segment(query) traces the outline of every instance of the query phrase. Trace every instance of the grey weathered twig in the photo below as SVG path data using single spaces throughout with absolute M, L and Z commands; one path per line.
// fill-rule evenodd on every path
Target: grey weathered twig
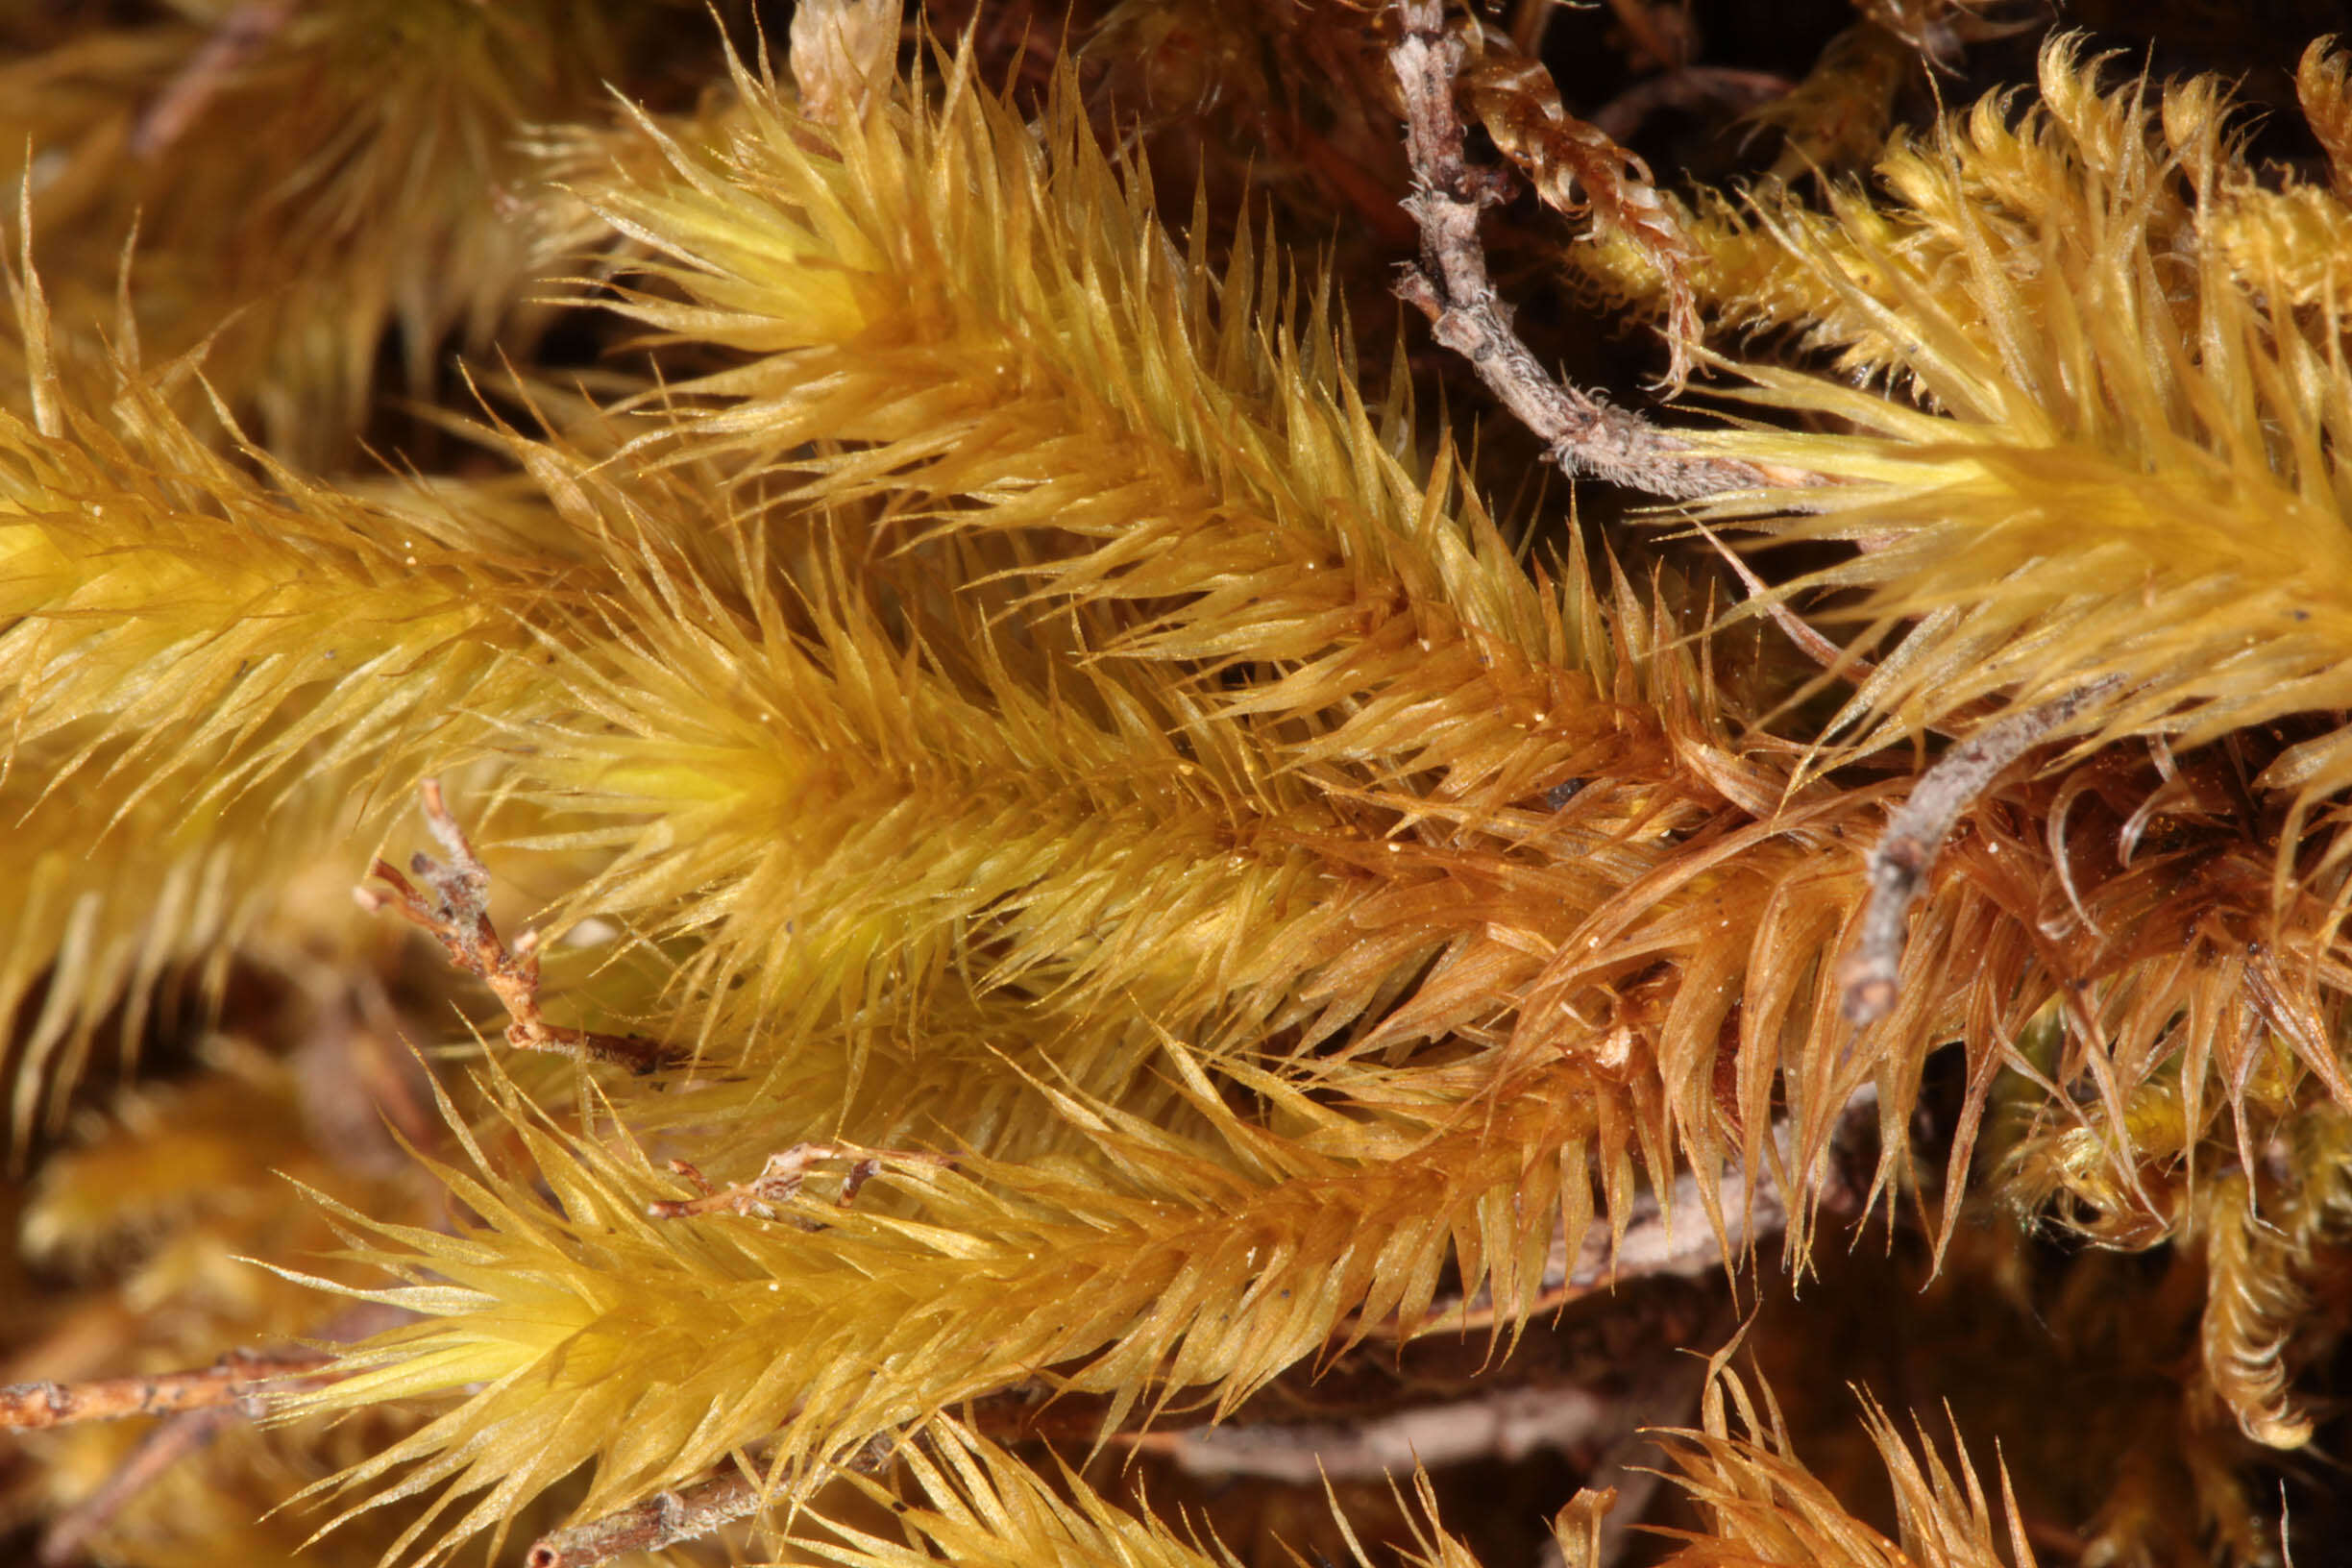
M 1389 55 L 1401 90 L 1415 190 L 1403 204 L 1420 225 L 1422 258 L 1399 280 L 1398 294 L 1429 316 L 1436 341 L 1463 355 L 1511 414 L 1547 444 L 1552 458 L 1564 470 L 1672 499 L 1690 499 L 1733 489 L 1818 482 L 1814 476 L 1705 453 L 1635 415 L 1553 379 L 1517 336 L 1488 274 L 1478 232 L 1481 210 L 1500 198 L 1501 176 L 1466 164 L 1463 155 L 1464 129 L 1453 98 L 1464 44 L 1446 28 L 1441 0 L 1399 0 L 1400 37 Z
M 1624 1400 L 1572 1384 L 1535 1384 L 1483 1390 L 1460 1399 L 1344 1423 L 1247 1423 L 1117 1434 L 1113 1440 L 1121 1447 L 1164 1457 L 1188 1475 L 1213 1478 L 1257 1477 L 1311 1486 L 1329 1481 L 1379 1480 L 1491 1457 L 1510 1462 L 1540 1449 L 1567 1450 L 1614 1440 L 1633 1425 L 1624 1417 Z
M 1905 803 L 1891 815 L 1886 830 L 1868 857 L 1870 894 L 1857 942 L 1836 970 L 1845 1017 L 1859 1025 L 1875 1021 L 1893 1009 L 1899 995 L 1899 972 L 1909 907 L 1923 890 L 1937 852 L 1960 813 L 2025 751 L 2076 715 L 2087 703 L 2120 687 L 2121 676 L 2109 676 L 2085 683 L 2046 703 L 1992 723 L 1948 752 L 1923 775 Z

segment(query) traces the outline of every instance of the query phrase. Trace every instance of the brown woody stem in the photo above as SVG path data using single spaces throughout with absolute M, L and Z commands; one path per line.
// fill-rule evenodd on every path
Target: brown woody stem
M 687 1486 L 664 1492 L 632 1507 L 542 1537 L 531 1546 L 525 1560 L 528 1568 L 583 1568 L 627 1553 L 652 1551 L 708 1534 L 757 1510 L 764 1490 L 753 1477 L 731 1471 Z
M 509 948 L 497 932 L 486 908 L 491 876 L 449 807 L 437 779 L 420 784 L 421 808 L 429 829 L 450 857 L 446 864 L 417 853 L 408 867 L 423 887 L 380 858 L 370 873 L 390 890 L 357 887 L 354 896 L 369 912 L 390 911 L 436 938 L 454 967 L 482 979 L 509 1015 L 506 1041 L 517 1048 L 551 1051 L 623 1066 L 641 1075 L 680 1064 L 680 1053 L 645 1037 L 589 1031 L 547 1022 L 540 1012 L 539 933 L 527 929 Z
M 36 1382 L 0 1386 L 0 1430 L 37 1430 L 84 1421 L 173 1414 L 232 1405 L 266 1392 L 281 1391 L 332 1379 L 319 1370 L 331 1360 L 330 1352 L 299 1349 L 261 1357 L 234 1357 L 208 1369 L 68 1383 Z
M 670 1169 L 694 1185 L 699 1193 L 696 1198 L 655 1200 L 646 1206 L 649 1217 L 673 1219 L 715 1213 L 735 1213 L 772 1219 L 798 1194 L 813 1167 L 825 1162 L 847 1164 L 836 1200 L 842 1208 L 851 1205 L 864 1185 L 882 1170 L 885 1160 L 944 1165 L 953 1164 L 952 1157 L 930 1152 L 873 1149 L 843 1143 L 800 1142 L 769 1157 L 760 1175 L 749 1182 L 722 1188 L 709 1182 L 696 1166 L 680 1159 L 668 1162 Z

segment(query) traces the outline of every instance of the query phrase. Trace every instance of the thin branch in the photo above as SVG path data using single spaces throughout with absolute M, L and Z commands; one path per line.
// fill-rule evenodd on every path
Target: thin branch
M 2108 676 L 2083 684 L 2044 704 L 1992 723 L 1946 754 L 1921 777 L 1908 800 L 1892 815 L 1885 832 L 1869 856 L 1870 895 L 1855 946 L 1837 967 L 1844 1017 L 1857 1024 L 1870 1024 L 1891 1012 L 1899 996 L 1899 974 L 1909 908 L 1923 891 L 1939 849 L 1961 812 L 1983 793 L 2021 756 L 2095 699 L 2121 686 L 2121 676 Z
M 542 1537 L 531 1546 L 525 1559 L 527 1568 L 584 1568 L 628 1553 L 653 1551 L 711 1533 L 758 1510 L 765 1491 L 758 1479 L 736 1469 L 687 1486 L 664 1492 L 632 1507 Z
M 42 1568 L 59 1568 L 80 1557 L 86 1543 L 174 1466 L 210 1443 L 231 1420 L 261 1418 L 267 1411 L 264 1397 L 332 1383 L 351 1369 L 331 1364 L 336 1345 L 412 1316 L 403 1310 L 366 1303 L 338 1314 L 319 1329 L 329 1347 L 294 1347 L 269 1354 L 240 1353 L 208 1371 L 63 1385 L 68 1404 L 79 1402 L 82 1412 L 62 1419 L 94 1419 L 170 1412 L 92 1493 L 56 1518 L 43 1534 L 36 1556 Z M 24 1390 L 45 1410 L 58 1402 L 46 1392 L 61 1385 L 44 1383 L 0 1391 L 0 1399 Z M 233 1374 L 264 1366 L 281 1369 L 240 1380 Z
M 235 1355 L 208 1369 L 67 1383 L 35 1382 L 0 1386 L 0 1430 L 37 1430 L 84 1421 L 174 1414 L 237 1404 L 267 1392 L 282 1392 L 331 1381 L 341 1374 L 320 1370 L 332 1359 L 329 1350 L 297 1348 L 263 1356 Z
M 1493 1389 L 1463 1399 L 1348 1423 L 1238 1424 L 1115 1434 L 1113 1441 L 1122 1448 L 1164 1457 L 1188 1475 L 1207 1478 L 1258 1477 L 1309 1486 L 1331 1481 L 1379 1480 L 1410 1474 L 1416 1465 L 1433 1468 L 1490 1458 L 1511 1462 L 1540 1449 L 1571 1450 L 1616 1438 L 1629 1424 L 1617 1398 L 1574 1385 L 1531 1385 Z
M 772 1219 L 797 1195 L 813 1166 L 822 1163 L 841 1162 L 848 1164 L 836 1199 L 843 1208 L 852 1204 L 863 1186 L 882 1169 L 887 1159 L 943 1165 L 952 1164 L 953 1157 L 930 1152 L 872 1149 L 851 1144 L 801 1142 L 769 1157 L 758 1178 L 720 1189 L 689 1162 L 669 1160 L 669 1168 L 694 1185 L 700 1195 L 693 1199 L 656 1200 L 646 1205 L 649 1217 L 668 1219 L 723 1212 Z
M 1727 1242 L 1733 1257 L 1786 1232 L 1793 1215 L 1775 1170 L 1789 1168 L 1794 1158 L 1795 1128 L 1784 1120 L 1775 1122 L 1771 1135 L 1775 1155 L 1751 1175 L 1737 1162 L 1726 1164 L 1715 1192 L 1725 1227 L 1720 1234 L 1709 1221 L 1701 1185 L 1693 1172 L 1680 1172 L 1669 1186 L 1666 1203 L 1645 1188 L 1629 1199 L 1622 1242 L 1607 1215 L 1594 1219 L 1574 1244 L 1556 1228 L 1534 1296 L 1523 1316 L 1537 1317 L 1629 1281 L 1664 1276 L 1693 1278 L 1725 1266 Z M 1392 1322 L 1365 1326 L 1365 1337 L 1420 1339 L 1490 1328 L 1500 1317 L 1489 1288 L 1483 1288 L 1444 1306 L 1409 1327 Z M 1858 1207 L 1859 1189 L 1834 1167 L 1812 1191 L 1813 1206 L 1846 1212 Z M 1875 1085 L 1858 1087 L 1839 1115 L 1840 1137 L 1874 1124 L 1877 1100 Z
M 1786 94 L 1796 84 L 1775 72 L 1699 65 L 1687 65 L 1645 79 L 1618 95 L 1590 115 L 1589 122 L 1620 143 L 1631 140 L 1651 114 L 1663 108 L 1692 111 L 1718 102 L 1744 112 Z
M 699 1480 L 606 1515 L 542 1536 L 525 1556 L 526 1568 L 588 1568 L 626 1553 L 654 1551 L 706 1535 L 756 1513 L 775 1495 L 750 1464 L 729 1461 Z M 1090 1444 L 1100 1433 L 1110 1405 L 1107 1397 L 1066 1394 L 1034 1381 L 1001 1390 L 971 1403 L 963 1413 L 975 1429 L 1001 1446 L 1040 1440 L 1067 1446 Z M 923 1445 L 924 1434 L 888 1432 L 876 1434 L 850 1457 L 833 1466 L 834 1474 L 872 1474 L 883 1468 L 904 1444 Z
M 1481 209 L 1501 198 L 1505 176 L 1465 163 L 1464 129 L 1453 97 L 1465 47 L 1445 26 L 1442 0 L 1398 0 L 1401 34 L 1389 56 L 1402 93 L 1415 190 L 1403 204 L 1421 228 L 1421 259 L 1401 276 L 1396 292 L 1430 317 L 1436 341 L 1463 355 L 1504 405 L 1547 446 L 1552 459 L 1571 476 L 1587 475 L 1648 493 L 1684 501 L 1727 490 L 1819 483 L 1817 476 L 1703 453 L 1637 416 L 1555 380 L 1517 336 L 1488 274 L 1478 232 Z
M 654 1551 L 709 1534 L 758 1512 L 774 1494 L 768 1482 L 740 1461 L 683 1487 L 666 1490 L 629 1507 L 545 1535 L 531 1545 L 524 1560 L 527 1568 L 588 1568 L 627 1553 Z M 900 1448 L 901 1433 L 880 1433 L 832 1468 L 836 1474 L 871 1474 L 880 1470 Z
M 239 1416 L 258 1413 L 256 1409 L 220 1406 L 176 1414 L 152 1431 L 93 1493 L 55 1519 L 42 1535 L 35 1558 L 41 1568 L 60 1568 L 81 1556 L 86 1544 L 106 1527 L 130 1503 L 182 1460 L 210 1443 L 228 1422 Z
M 1609 0 L 1609 7 L 1638 52 L 1631 62 L 1637 69 L 1644 64 L 1643 56 L 1657 68 L 1672 71 L 1687 65 L 1692 42 L 1692 24 L 1685 8 L 1675 8 L 1682 13 L 1665 21 L 1656 12 L 1667 8 L 1654 8 L 1641 0 Z
M 548 1023 L 539 1012 L 539 933 L 526 929 L 509 948 L 497 934 L 486 908 L 491 876 L 446 803 L 438 780 L 427 779 L 420 784 L 421 806 L 428 827 L 451 858 L 445 865 L 420 852 L 410 859 L 410 871 L 425 884 L 422 889 L 383 859 L 375 861 L 371 874 L 388 886 L 389 892 L 362 886 L 353 890 L 359 905 L 373 914 L 388 909 L 436 938 L 455 968 L 481 978 L 503 1006 L 511 1020 L 504 1037 L 516 1048 L 551 1051 L 623 1066 L 641 1076 L 683 1062 L 683 1054 L 646 1037 L 597 1032 Z
M 250 0 L 228 12 L 136 122 L 128 140 L 131 151 L 140 158 L 154 158 L 170 147 L 202 114 L 222 86 L 282 31 L 296 8 L 295 0 Z

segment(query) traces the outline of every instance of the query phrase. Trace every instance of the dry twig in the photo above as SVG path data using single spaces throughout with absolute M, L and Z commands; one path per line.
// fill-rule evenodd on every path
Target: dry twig
M 628 1553 L 658 1551 L 670 1545 L 706 1535 L 757 1511 L 765 1491 L 757 1479 L 740 1470 L 729 1470 L 689 1485 L 660 1493 L 627 1508 L 547 1535 L 534 1542 L 525 1558 L 527 1568 L 584 1568 Z
M 390 887 L 389 893 L 362 886 L 353 891 L 361 907 L 373 913 L 388 909 L 435 937 L 455 968 L 480 977 L 497 996 L 511 1019 L 504 1039 L 517 1048 L 551 1051 L 624 1066 L 640 1076 L 680 1063 L 682 1055 L 646 1037 L 597 1032 L 548 1023 L 539 1011 L 539 935 L 534 929 L 523 932 L 509 948 L 497 934 L 486 908 L 490 875 L 449 808 L 437 779 L 420 784 L 421 807 L 429 830 L 451 858 L 445 865 L 420 852 L 410 859 L 410 871 L 426 885 L 422 889 L 383 859 L 375 861 L 371 874 Z
M 718 1188 L 694 1165 L 682 1160 L 668 1161 L 669 1169 L 692 1182 L 701 1195 L 692 1199 L 652 1201 L 646 1207 L 650 1217 L 668 1219 L 722 1212 L 772 1219 L 797 1195 L 812 1167 L 820 1163 L 837 1161 L 849 1164 L 836 1200 L 843 1207 L 850 1206 L 866 1182 L 880 1172 L 884 1161 L 893 1159 L 945 1165 L 952 1163 L 952 1157 L 928 1152 L 870 1149 L 848 1144 L 802 1142 L 770 1156 L 760 1175 L 749 1182 Z
M 1703 331 L 1691 276 L 1701 257 L 1676 210 L 1657 191 L 1648 163 L 1596 125 L 1568 111 L 1549 70 L 1537 59 L 1515 52 L 1498 30 L 1486 29 L 1465 35 L 1468 64 L 1456 85 L 1499 151 L 1528 180 L 1544 205 L 1571 218 L 1590 217 L 1594 233 L 1613 233 L 1630 244 L 1660 275 L 1670 358 L 1663 384 L 1678 391 L 1689 380 L 1691 347 Z
M 130 149 L 140 158 L 154 158 L 169 147 L 198 119 L 221 88 L 283 30 L 296 9 L 295 0 L 255 0 L 235 7 L 218 21 L 212 32 L 140 117 L 130 136 Z
M 1786 77 L 1768 71 L 1696 65 L 1687 65 L 1645 79 L 1629 88 L 1590 114 L 1591 125 L 1620 142 L 1632 138 L 1651 115 L 1663 108 L 1692 111 L 1711 104 L 1725 104 L 1744 112 L 1786 94 L 1795 85 Z
M 2024 752 L 2073 717 L 2088 703 L 2119 688 L 2122 677 L 2110 676 L 2085 683 L 2046 703 L 1994 723 L 1949 751 L 1923 775 L 1907 801 L 1891 816 L 1887 829 L 1869 856 L 1870 895 L 1855 946 L 1840 963 L 1837 973 L 1845 1017 L 1857 1024 L 1872 1023 L 1891 1012 L 1899 996 L 1899 974 L 1908 910 L 1923 889 L 1941 845 L 1961 812 Z
M 1463 41 L 1446 28 L 1441 0 L 1399 0 L 1401 34 L 1389 55 L 1406 111 L 1408 148 L 1416 188 L 1404 204 L 1421 228 L 1421 260 L 1400 278 L 1396 292 L 1430 317 L 1436 341 L 1463 355 L 1509 412 L 1547 444 L 1551 457 L 1569 475 L 1589 475 L 1646 493 L 1685 500 L 1735 489 L 1818 482 L 1803 472 L 1765 467 L 1699 452 L 1634 414 L 1555 380 L 1517 336 L 1489 278 L 1478 231 L 1481 209 L 1501 198 L 1503 175 L 1468 165 L 1463 157 L 1464 129 L 1453 97 L 1464 56 Z
M 1740 1161 L 1727 1162 L 1715 1188 L 1724 1230 L 1710 1224 L 1701 1184 L 1695 1174 L 1682 1171 L 1668 1187 L 1665 1201 L 1646 1189 L 1629 1199 L 1621 1240 L 1610 1217 L 1597 1217 L 1574 1242 L 1556 1229 L 1536 1293 L 1523 1315 L 1532 1318 L 1632 1280 L 1666 1276 L 1695 1278 L 1786 1232 L 1793 1212 L 1774 1170 L 1788 1168 L 1794 1150 L 1794 1129 L 1784 1121 L 1774 1124 L 1772 1138 L 1777 1156 L 1750 1172 Z M 1365 1327 L 1367 1337 L 1418 1339 L 1492 1328 L 1499 1315 L 1490 1291 L 1483 1288 L 1408 1326 L 1391 1322 Z M 1875 1117 L 1876 1087 L 1864 1084 L 1840 1112 L 1840 1139 L 1857 1134 Z M 1812 1192 L 1811 1205 L 1835 1211 L 1854 1208 L 1857 1194 L 1832 1170 L 1826 1183 Z
M 331 1380 L 340 1374 L 321 1370 L 331 1358 L 330 1351 L 297 1348 L 263 1356 L 238 1354 L 206 1369 L 67 1383 L 35 1382 L 0 1386 L 0 1430 L 37 1430 L 83 1421 L 176 1414 L 237 1404 L 268 1392 L 282 1392 Z
M 775 1494 L 770 1484 L 742 1462 L 727 1464 L 699 1482 L 662 1492 L 629 1507 L 543 1536 L 530 1547 L 524 1560 L 527 1568 L 589 1568 L 625 1554 L 655 1551 L 711 1533 L 759 1511 Z M 892 1431 L 878 1434 L 832 1468 L 837 1474 L 871 1474 L 880 1470 L 898 1451 L 903 1435 Z
M 1118 1446 L 1166 1458 L 1187 1474 L 1209 1478 L 1256 1477 L 1311 1486 L 1331 1481 L 1374 1481 L 1411 1474 L 1416 1465 L 1433 1468 L 1490 1458 L 1511 1462 L 1541 1449 L 1575 1450 L 1621 1435 L 1623 1401 L 1577 1385 L 1540 1384 L 1484 1390 L 1465 1398 L 1346 1423 L 1237 1424 L 1117 1434 Z

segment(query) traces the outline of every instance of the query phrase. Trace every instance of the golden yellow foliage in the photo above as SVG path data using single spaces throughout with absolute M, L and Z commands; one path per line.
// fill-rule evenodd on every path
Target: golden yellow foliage
M 2136 80 L 2081 36 L 2046 37 L 2035 81 L 1899 129 L 1904 96 L 2024 23 L 1958 4 L 1880 4 L 1770 111 L 1780 161 L 1750 186 L 1685 181 L 1570 105 L 1531 20 L 1129 0 L 1027 89 L 1038 33 L 992 11 L 938 43 L 884 0 L 809 0 L 765 38 L 643 7 L 332 3 L 123 25 L 37 20 L 0 73 L 0 121 L 28 128 L 0 444 L 0 1009 L 18 1183 L 4 1193 L 29 1270 L 6 1420 L 161 1414 L 157 1450 L 52 1433 L 39 1502 L 0 1473 L 0 1500 L 127 1562 L 181 1561 L 189 1536 L 115 1525 L 141 1469 L 266 1399 L 278 1422 L 173 1471 L 193 1518 L 258 1496 L 331 1503 L 318 1539 L 236 1533 L 242 1551 L 436 1560 L 478 1535 L 550 1568 L 759 1515 L 778 1550 L 840 1563 L 1242 1560 L 1036 1447 L 1056 1410 L 1099 1458 L 1147 1425 L 1375 1411 L 1359 1380 L 1455 1349 L 1475 1390 L 1520 1378 L 1592 1308 L 1675 1318 L 1669 1274 L 1723 1300 L 1787 1291 L 1857 1215 L 2024 1310 L 2098 1274 L 2051 1244 L 2176 1254 L 2130 1354 L 2181 1379 L 2170 1458 L 1985 1486 L 1866 1396 L 1860 1440 L 1817 1476 L 1718 1360 L 1700 1427 L 1659 1440 L 1703 1525 L 1670 1561 L 2029 1567 L 2049 1531 L 2170 1562 L 2263 1553 L 2257 1450 L 2327 1445 L 2326 1359 L 2347 1320 L 2352 669 L 2345 56 L 2315 43 L 2293 78 L 2316 159 L 2267 168 L 2218 76 Z M 1595 229 L 1563 254 L 1588 297 L 1666 319 L 1665 368 L 1730 416 L 1614 417 L 1699 500 L 1629 523 L 1575 493 L 1498 500 L 1531 457 L 1522 433 L 1430 397 L 1421 329 L 1363 309 L 1389 274 L 1297 227 L 1316 178 L 1426 242 L 1402 293 L 1463 344 L 1458 259 L 1507 178 Z M 387 854 L 375 874 L 516 1020 L 357 915 L 347 894 L 432 777 L 427 821 L 445 860 Z M 1640 1504 L 1596 1438 L 1557 1547 L 1598 1565 Z M 1439 1477 L 1392 1502 L 1411 1560 L 1475 1568 Z M 1534 205 L 1487 225 L 1507 294 L 1558 246 Z M 1624 27 L 1686 95 L 1705 88 L 1663 7 L 1619 7 Z M 324 1340 L 266 1393 L 207 1358 L 308 1334 Z M 352 478 L 355 435 L 410 429 L 429 473 Z M 1571 330 L 1472 366 L 1492 384 L 1580 341 Z M 1409 177 L 1365 148 L 1401 106 L 1421 149 Z M 1454 61 L 1475 37 L 1482 61 L 1436 94 L 1384 59 Z M 637 1073 L 581 1048 L 582 1029 L 643 1035 Z M 1232 144 L 1264 135 L 1263 205 Z

